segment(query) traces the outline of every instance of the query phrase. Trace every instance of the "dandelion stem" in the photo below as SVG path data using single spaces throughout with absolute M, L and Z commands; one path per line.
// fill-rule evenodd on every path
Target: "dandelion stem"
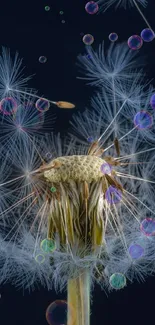
M 68 305 L 67 325 L 90 325 L 90 279 L 89 270 L 85 269 L 86 270 L 81 270 L 81 272 L 78 277 L 78 278 L 68 280 L 68 301 L 67 299 Z
M 146 24 L 153 33 L 154 35 L 154 32 L 147 20 L 139 7 L 136 1 L 137 0 L 133 0 L 133 2 L 141 16 L 145 22 Z
M 29 93 L 28 92 L 15 89 L 10 89 L 8 90 L 12 91 L 24 94 L 25 95 L 27 95 L 38 99 L 42 98 L 42 97 L 35 94 Z M 43 98 L 47 100 L 48 100 L 49 103 L 56 104 L 56 102 L 52 101 L 51 101 L 48 99 L 44 97 Z

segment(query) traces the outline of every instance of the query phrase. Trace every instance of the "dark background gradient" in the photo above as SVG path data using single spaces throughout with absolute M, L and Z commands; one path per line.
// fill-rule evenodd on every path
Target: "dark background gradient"
M 79 74 L 76 64 L 76 59 L 78 54 L 85 51 L 81 33 L 85 34 L 89 33 L 93 35 L 95 39 L 93 46 L 95 49 L 104 39 L 107 47 L 110 43 L 107 36 L 112 32 L 116 32 L 119 37 L 118 42 L 126 41 L 131 35 L 140 34 L 141 30 L 147 27 L 138 12 L 135 8 L 125 10 L 122 8 L 117 10 L 110 8 L 106 13 L 98 15 L 88 15 L 84 8 L 87 1 L 81 0 L 20 0 L 0 1 L 0 46 L 4 46 L 10 49 L 13 56 L 17 50 L 25 67 L 25 75 L 30 75 L 35 74 L 29 85 L 38 89 L 39 95 L 46 97 L 52 100 L 64 100 L 72 102 L 76 104 L 76 110 L 83 110 L 88 105 L 92 92 L 94 91 L 92 87 L 86 86 L 84 82 L 76 79 Z M 145 279 L 145 283 L 140 284 L 137 282 L 130 284 L 124 289 L 117 292 L 111 292 L 108 297 L 97 285 L 93 293 L 94 299 L 92 308 L 91 325 L 108 325 L 147 324 L 151 325 L 155 324 L 155 277 Z M 1 286 L 0 291 L 1 295 L 0 302 L 0 325 L 47 325 L 45 314 L 46 309 L 50 303 L 57 299 L 66 299 L 66 293 L 56 295 L 54 290 L 49 292 L 41 287 L 30 293 L 19 291 L 10 284 Z M 137 60 L 138 56 L 145 55 L 147 77 L 150 79 L 155 77 L 155 40 L 150 43 L 145 43 L 138 53 Z M 55 131 L 65 131 L 69 125 L 69 121 L 74 111 L 51 108 L 57 115 Z M 152 27 L 155 31 L 155 0 L 148 0 L 148 5 L 146 9 L 141 8 Z M 45 55 L 48 58 L 46 64 L 41 64 L 38 60 L 41 55 Z M 46 12 L 44 8 L 47 4 L 51 7 L 50 11 Z M 61 10 L 65 13 L 62 15 L 58 14 Z M 64 25 L 60 20 L 65 19 Z

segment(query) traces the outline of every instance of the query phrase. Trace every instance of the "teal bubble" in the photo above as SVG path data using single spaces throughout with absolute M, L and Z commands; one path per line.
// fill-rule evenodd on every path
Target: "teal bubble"
M 117 289 L 115 290 L 122 289 L 124 286 L 125 288 L 126 282 L 126 276 L 125 278 L 124 274 L 120 273 L 115 273 L 111 275 L 110 278 L 109 282 L 112 288 Z
M 55 187 L 51 187 L 50 190 L 53 194 L 54 193 L 56 192 L 56 188 Z
M 45 6 L 45 11 L 49 11 L 50 10 L 50 6 Z
M 54 241 L 50 239 L 46 239 L 42 240 L 42 241 L 40 245 L 41 249 L 46 253 L 48 253 L 52 252 L 56 250 L 56 245 L 55 241 Z

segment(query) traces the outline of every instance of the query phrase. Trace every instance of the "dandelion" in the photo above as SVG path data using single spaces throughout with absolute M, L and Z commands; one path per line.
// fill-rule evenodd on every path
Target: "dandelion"
M 137 71 L 138 68 L 143 65 L 143 59 L 136 60 L 136 53 L 129 49 L 126 43 L 116 44 L 111 44 L 107 52 L 103 41 L 99 46 L 98 50 L 93 50 L 92 46 L 86 47 L 87 53 L 92 57 L 89 61 L 85 55 L 79 55 L 77 64 L 79 68 L 82 73 L 84 72 L 84 77 L 80 77 L 80 79 L 88 80 L 88 84 L 99 87 L 103 86 L 107 88 L 113 88 L 113 82 L 119 81 L 122 85 L 124 82 L 128 83 L 132 82 L 134 78 L 138 79 L 142 78 L 143 70 Z
M 138 120 L 138 125 L 134 124 L 135 116 L 139 111 L 138 104 L 146 111 L 151 112 L 148 105 L 153 89 L 150 85 L 136 85 L 133 75 L 129 73 L 129 83 L 127 82 L 127 72 L 131 65 L 130 56 L 126 60 L 122 53 L 122 68 L 116 73 L 114 82 L 109 81 L 108 76 L 112 66 L 116 68 L 117 62 L 112 54 L 111 66 L 104 61 L 106 74 L 105 78 L 107 82 L 104 89 L 100 90 L 92 100 L 91 109 L 87 109 L 83 114 L 79 113 L 73 117 L 71 124 L 72 128 L 66 138 L 62 140 L 60 135 L 49 134 L 43 135 L 41 140 L 37 138 L 26 137 L 21 147 L 19 137 L 14 146 L 14 150 L 2 147 L 2 159 L 6 152 L 10 168 L 13 172 L 13 176 L 1 181 L 0 188 L 9 187 L 9 195 L 13 195 L 14 200 L 7 206 L 3 205 L 1 215 L 7 222 L 1 227 L 0 240 L 0 282 L 10 281 L 17 286 L 33 290 L 39 284 L 61 291 L 67 288 L 67 298 L 74 310 L 76 325 L 90 325 L 90 302 L 94 285 L 98 283 L 102 289 L 108 291 L 121 289 L 136 278 L 143 281 L 146 276 L 154 272 L 155 250 L 154 223 L 155 213 L 154 198 L 154 161 L 155 157 L 154 132 L 154 123 L 150 128 L 144 120 Z M 51 154 L 48 162 L 43 158 L 47 153 Z M 71 316 L 68 312 L 68 325 L 71 321 Z M 107 90 L 108 81 L 111 87 Z M 130 93 L 127 92 L 130 83 Z M 2 165 L 0 175 L 4 170 Z M 140 73 L 136 80 L 140 80 Z M 124 86 L 120 86 L 123 79 Z M 106 62 L 110 62 L 109 56 Z M 136 94 L 137 98 L 131 98 Z
M 99 6 L 99 11 L 97 12 L 104 12 L 110 7 L 114 5 L 115 5 L 116 10 L 119 7 L 124 7 L 125 10 L 128 7 L 134 7 L 134 5 L 140 14 L 142 18 L 145 22 L 146 24 L 153 33 L 154 35 L 154 32 L 151 27 L 140 8 L 139 4 L 145 8 L 147 6 L 148 2 L 147 0 L 118 0 L 120 1 L 114 0 L 99 0 L 96 2 Z

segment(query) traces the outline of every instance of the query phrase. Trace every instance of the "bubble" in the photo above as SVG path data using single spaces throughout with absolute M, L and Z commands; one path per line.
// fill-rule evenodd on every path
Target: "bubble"
M 117 34 L 113 32 L 113 34 L 112 32 L 109 36 L 109 40 L 113 42 L 117 40 L 118 39 L 118 35 Z
M 113 186 L 108 186 L 110 187 L 106 190 L 105 195 L 106 200 L 111 204 L 116 204 L 120 202 L 122 198 L 122 192 L 115 187 Z
M 151 114 L 146 111 L 141 111 L 137 113 L 134 118 L 134 122 L 135 126 L 139 129 L 146 129 L 151 127 L 153 123 L 153 120 Z
M 71 321 L 70 323 L 71 325 L 74 323 L 75 317 L 73 309 L 70 305 L 68 305 L 66 301 L 62 300 L 57 300 L 50 304 L 46 310 L 46 319 L 49 325 L 67 325 L 67 315 L 69 311 Z
M 61 16 L 62 15 L 65 13 L 62 11 L 59 12 Z
M 101 166 L 101 172 L 104 174 L 110 174 L 112 169 L 112 167 L 107 163 L 103 163 Z
M 150 103 L 151 107 L 154 109 L 155 109 L 155 93 L 151 96 Z
M 126 277 L 121 273 L 115 273 L 111 275 L 110 278 L 109 282 L 112 288 L 117 289 L 122 289 L 126 284 Z
M 147 28 L 145 29 L 143 29 L 141 33 L 141 37 L 143 40 L 143 41 L 147 42 L 151 42 L 155 37 L 155 35 L 153 31 L 151 29 Z
M 50 10 L 50 6 L 45 6 L 45 11 L 49 11 Z
M 48 161 L 52 160 L 52 154 L 49 152 L 47 152 L 44 157 L 44 159 L 46 162 L 50 162 Z
M 41 249 L 46 253 L 52 252 L 56 250 L 56 245 L 55 241 L 54 241 L 50 239 L 46 239 L 42 240 L 42 241 L 40 245 Z
M 45 260 L 45 256 L 41 254 L 37 254 L 39 255 L 36 255 L 35 259 L 38 264 L 42 264 Z
M 39 98 L 36 102 L 35 105 L 38 111 L 39 109 L 40 112 L 44 112 L 48 110 L 50 106 L 50 104 L 48 100 L 43 98 Z
M 129 248 L 129 252 L 130 256 L 134 259 L 137 259 L 143 256 L 144 254 L 144 248 L 140 245 L 136 243 L 133 243 Z
M 39 62 L 42 63 L 46 63 L 47 59 L 45 56 L 40 56 L 39 58 Z
M 129 48 L 131 48 L 133 50 L 137 50 L 141 48 L 143 44 L 143 41 L 140 36 L 136 35 L 134 35 L 129 38 L 127 43 L 128 43 Z
M 60 21 L 64 24 L 65 22 L 65 20 Z
M 97 13 L 97 12 L 99 8 L 97 3 L 93 1 L 88 2 L 85 6 L 85 9 L 87 13 L 92 15 L 96 13 Z
M 1 111 L 4 115 L 8 115 L 15 114 L 17 110 L 18 106 L 18 105 L 15 99 L 11 97 L 7 97 L 3 98 L 0 102 L 0 113 Z
M 51 187 L 50 190 L 52 193 L 56 192 L 56 188 L 55 187 Z
M 94 42 L 94 38 L 91 34 L 87 34 L 83 36 L 83 39 L 82 39 L 85 45 L 90 45 Z
M 94 138 L 91 136 L 90 135 L 87 139 L 87 140 L 89 143 L 93 143 L 94 142 Z
M 147 236 L 154 236 L 155 234 L 155 220 L 154 220 L 151 218 L 148 218 L 144 219 L 141 223 L 140 228 L 143 233 Z

